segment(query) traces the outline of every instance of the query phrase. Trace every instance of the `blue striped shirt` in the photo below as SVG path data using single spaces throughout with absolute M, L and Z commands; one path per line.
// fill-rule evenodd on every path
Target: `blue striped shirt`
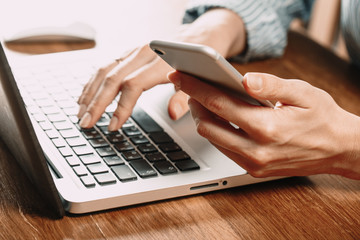
M 351 59 L 356 66 L 360 67 L 360 0 L 342 0 L 341 17 L 341 27 L 348 53 Z
M 282 55 L 287 44 L 287 32 L 291 21 L 296 17 L 308 22 L 314 0 L 190 0 L 188 7 L 183 19 L 183 23 L 190 23 L 211 8 L 220 7 L 229 9 L 237 13 L 242 19 L 245 25 L 247 33 L 247 51 L 240 56 L 236 56 L 236 60 L 244 62 L 251 60 L 260 59 L 270 57 L 277 57 Z M 341 21 L 342 29 L 349 54 L 354 63 L 360 67 L 360 0 L 342 0 Z

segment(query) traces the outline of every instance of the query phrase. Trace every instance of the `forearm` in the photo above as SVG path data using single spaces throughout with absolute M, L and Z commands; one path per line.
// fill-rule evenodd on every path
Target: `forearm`
M 298 17 L 306 20 L 310 12 L 310 8 L 312 4 L 313 0 L 274 0 L 264 1 L 242 0 L 191 0 L 189 4 L 183 20 L 186 23 L 191 23 L 211 9 L 216 8 L 221 8 L 228 9 L 237 14 L 242 20 L 245 27 L 246 37 L 246 49 L 239 55 L 234 54 L 230 56 L 236 56 L 236 60 L 243 62 L 256 59 L 281 56 L 287 43 L 287 33 L 289 25 L 293 18 Z M 233 30 L 236 31 L 236 26 L 233 26 Z

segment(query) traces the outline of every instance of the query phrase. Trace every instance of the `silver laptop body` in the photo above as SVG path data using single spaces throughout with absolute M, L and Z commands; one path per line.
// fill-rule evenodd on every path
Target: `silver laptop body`
M 95 50 L 86 50 L 26 57 L 11 62 L 10 66 L 1 46 L 1 81 L 0 96 L 2 104 L 0 113 L 1 127 L 0 133 L 2 138 L 39 191 L 54 209 L 60 217 L 67 212 L 78 214 L 91 212 L 212 191 L 270 180 L 274 178 L 259 179 L 251 177 L 246 171 L 222 154 L 207 141 L 197 134 L 192 118 L 189 114 L 177 121 L 170 120 L 167 113 L 167 103 L 174 90 L 171 84 L 158 86 L 144 93 L 137 104 L 137 109 L 142 109 L 139 114 L 152 118 L 165 134 L 155 134 L 151 136 L 132 118 L 125 125 L 130 128 L 130 136 L 125 135 L 126 129 L 119 131 L 118 136 L 123 135 L 127 138 L 128 146 L 140 155 L 140 159 L 133 160 L 125 158 L 131 150 L 126 150 L 126 154 L 119 151 L 119 138 L 114 143 L 106 132 L 106 125 L 100 123 L 94 128 L 104 140 L 96 139 L 90 144 L 86 134 L 77 126 L 75 117 L 78 108 L 76 100 L 81 91 L 82 87 L 96 70 L 103 57 Z M 132 135 L 134 131 L 143 135 L 149 145 L 137 145 Z M 170 143 L 154 143 L 159 135 L 171 138 Z M 152 145 L 157 154 L 148 153 L 146 147 Z M 106 109 L 110 114 L 116 105 L 115 101 Z M 110 154 L 101 151 L 106 148 L 115 152 Z M 67 93 L 63 95 L 60 90 L 62 86 Z M 60 103 L 60 106 L 52 107 L 52 103 Z M 185 156 L 185 159 L 177 159 L 178 155 Z M 177 149 L 169 148 L 177 144 Z M 105 115 L 105 122 L 110 117 Z M 173 154 L 177 151 L 184 154 Z M 90 155 L 98 160 L 93 161 Z

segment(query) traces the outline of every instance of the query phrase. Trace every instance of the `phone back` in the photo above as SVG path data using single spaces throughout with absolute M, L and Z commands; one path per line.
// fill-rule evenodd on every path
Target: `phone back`
M 213 49 L 204 45 L 172 42 L 166 41 L 155 40 L 150 43 L 151 49 L 155 52 L 172 67 L 177 70 L 197 77 L 217 85 L 225 87 L 239 94 L 240 97 L 247 102 L 254 105 L 268 105 L 267 101 L 265 104 L 254 99 L 248 95 L 243 87 L 242 82 L 243 77 L 229 62 Z
M 201 45 L 170 42 L 156 40 L 150 43 L 150 47 L 156 51 L 160 57 L 164 59 L 167 63 L 175 69 L 213 82 L 218 82 L 218 84 L 224 85 L 230 88 L 235 89 L 239 88 L 239 84 L 241 87 L 242 75 L 234 68 L 219 54 L 211 48 Z

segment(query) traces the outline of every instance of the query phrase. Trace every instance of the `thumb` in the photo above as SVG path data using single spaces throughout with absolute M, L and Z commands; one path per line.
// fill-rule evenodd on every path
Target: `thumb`
M 170 99 L 168 105 L 168 112 L 171 119 L 176 120 L 180 118 L 187 113 L 189 109 L 188 102 L 188 95 L 181 91 L 176 91 L 176 92 Z
M 301 107 L 305 107 L 309 106 L 307 102 L 312 94 L 314 87 L 307 83 L 303 81 L 299 80 L 289 80 L 280 78 L 276 76 L 270 74 L 260 73 L 246 73 L 243 79 L 243 84 L 246 91 L 254 98 L 260 100 L 267 100 L 275 102 L 279 102 L 285 105 L 292 105 Z

